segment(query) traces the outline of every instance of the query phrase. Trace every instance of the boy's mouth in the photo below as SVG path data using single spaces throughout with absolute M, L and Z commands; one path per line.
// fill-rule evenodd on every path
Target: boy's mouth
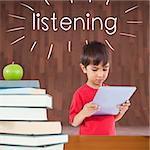
M 95 81 L 99 84 L 103 83 L 103 80 L 102 79 L 98 79 Z

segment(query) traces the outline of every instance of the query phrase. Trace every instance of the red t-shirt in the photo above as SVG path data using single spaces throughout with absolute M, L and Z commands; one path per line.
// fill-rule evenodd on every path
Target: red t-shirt
M 80 125 L 80 135 L 97 135 L 112 136 L 116 134 L 115 123 L 114 116 L 112 115 L 103 115 L 105 116 L 97 115 L 92 115 L 92 116 L 85 118 L 83 122 Z M 97 91 L 97 89 L 94 89 L 90 87 L 86 84 L 85 84 L 82 86 L 74 93 L 72 102 L 70 108 L 70 123 L 72 123 L 74 118 L 82 109 L 85 104 L 91 102 L 93 99 Z M 105 86 L 104 84 L 103 86 Z

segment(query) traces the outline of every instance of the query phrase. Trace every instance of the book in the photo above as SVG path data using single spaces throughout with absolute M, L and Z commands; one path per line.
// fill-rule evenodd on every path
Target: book
M 26 94 L 46 94 L 46 90 L 44 89 L 30 88 L 7 88 L 5 89 L 0 89 L 0 94 L 5 94 L 9 95 L 13 94 L 17 94 L 21 95 Z
M 119 113 L 119 108 L 118 106 L 122 104 L 128 100 L 130 99 L 130 98 L 136 90 L 136 87 L 122 86 L 101 86 L 98 90 L 92 102 L 100 106 L 100 111 L 96 112 L 94 115 L 115 115 Z
M 64 144 L 58 144 L 56 145 L 44 146 L 38 147 L 34 147 L 20 146 L 16 146 L 4 145 L 0 145 L 0 150 L 64 150 Z
M 68 135 L 64 134 L 48 135 L 19 135 L 15 134 L 17 135 L 11 134 L 0 134 L 0 146 L 1 144 L 6 145 L 10 145 L 27 146 L 46 146 L 56 144 L 63 144 L 68 142 Z
M 1 108 L 2 106 L 6 107 L 5 106 L 9 107 L 7 106 L 12 107 L 43 107 L 52 108 L 52 96 L 51 96 L 47 94 L 42 94 L 40 95 L 0 95 L 0 104 Z
M 18 81 L 14 80 L 0 80 L 0 88 L 14 88 L 21 87 L 25 87 L 30 88 L 28 87 L 36 88 L 40 88 L 40 84 L 39 80 L 16 80 Z
M 37 135 L 44 134 L 59 134 L 63 131 L 62 130 L 61 122 L 57 121 L 0 121 L 0 133 L 15 134 L 32 134 L 34 135 L 39 134 Z
M 23 108 L 7 107 L 0 107 L 0 120 L 47 120 L 47 113 L 46 108 Z

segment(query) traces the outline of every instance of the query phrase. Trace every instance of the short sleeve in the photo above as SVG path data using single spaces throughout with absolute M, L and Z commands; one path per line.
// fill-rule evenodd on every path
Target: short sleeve
M 83 106 L 82 99 L 79 93 L 76 91 L 73 96 L 72 102 L 70 108 L 70 110 L 69 119 L 71 125 L 73 121 L 75 116 L 80 112 Z

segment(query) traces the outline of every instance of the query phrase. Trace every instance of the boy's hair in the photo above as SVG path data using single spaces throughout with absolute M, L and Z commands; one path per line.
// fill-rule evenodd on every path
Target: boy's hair
M 95 41 L 92 42 L 88 43 L 90 44 L 85 44 L 83 47 L 83 51 L 81 55 L 80 62 L 82 64 L 86 67 L 90 64 L 97 65 L 99 65 L 101 62 L 104 67 L 109 61 L 109 52 L 106 48 L 106 47 L 103 43 Z

